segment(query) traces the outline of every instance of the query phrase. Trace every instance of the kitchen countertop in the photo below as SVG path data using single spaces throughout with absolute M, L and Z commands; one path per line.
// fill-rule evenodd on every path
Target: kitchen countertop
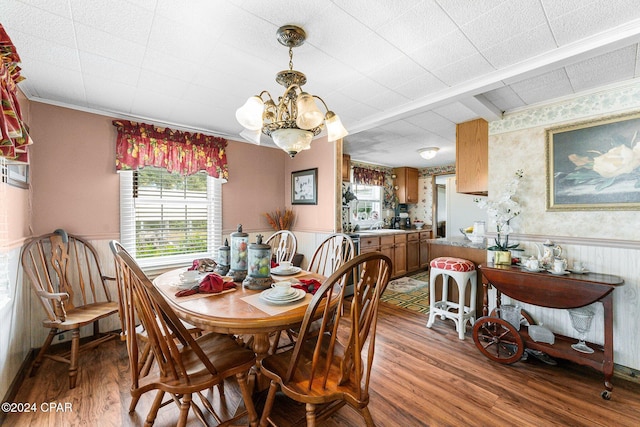
M 463 247 L 470 248 L 486 250 L 487 246 L 485 238 L 482 243 L 473 243 L 468 239 L 464 237 L 446 237 L 444 238 L 430 239 L 428 243 L 432 244 Z
M 370 236 L 388 235 L 399 234 L 405 234 L 418 232 L 425 231 L 431 231 L 431 228 L 424 228 L 420 230 L 416 229 L 386 229 L 366 230 L 362 230 L 355 232 L 355 233 L 365 237 Z

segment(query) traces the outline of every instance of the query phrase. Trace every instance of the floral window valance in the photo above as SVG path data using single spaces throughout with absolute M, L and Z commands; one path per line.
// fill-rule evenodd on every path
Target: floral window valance
M 365 185 L 384 186 L 385 182 L 385 173 L 382 171 L 367 168 L 357 167 L 353 167 L 353 175 L 354 183 L 359 184 Z
M 22 115 L 17 97 L 17 83 L 25 79 L 20 74 L 19 57 L 15 47 L 1 23 L 0 25 L 0 98 L 1 102 L 0 127 L 0 156 L 16 162 L 28 163 L 27 146 L 33 142 L 28 134 L 27 126 L 23 122 Z
M 137 122 L 114 120 L 113 125 L 117 127 L 116 156 L 116 170 L 134 170 L 148 166 L 161 167 L 173 173 L 178 173 L 182 175 L 190 175 L 201 171 L 205 171 L 214 178 L 228 178 L 228 168 L 226 154 L 227 141 L 222 138 L 196 133 L 189 133 Z

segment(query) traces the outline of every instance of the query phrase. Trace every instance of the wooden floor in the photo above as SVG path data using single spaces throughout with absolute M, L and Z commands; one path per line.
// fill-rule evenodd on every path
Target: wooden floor
M 553 425 L 588 426 L 637 426 L 640 419 L 640 384 L 614 377 L 614 390 L 610 402 L 599 397 L 604 385 L 602 375 L 591 369 L 560 361 L 558 366 L 549 366 L 537 361 L 519 362 L 512 365 L 502 365 L 486 359 L 476 348 L 468 331 L 466 340 L 459 341 L 452 323 L 438 320 L 432 329 L 425 328 L 426 315 L 384 304 L 381 309 L 376 345 L 375 370 L 372 377 L 370 409 L 378 426 L 545 426 Z M 69 390 L 65 366 L 47 360 L 37 375 L 24 381 L 15 401 L 36 404 L 36 413 L 11 414 L 4 420 L 6 426 L 119 426 L 142 425 L 153 396 L 142 398 L 134 415 L 127 412 L 130 399 L 128 392 L 129 382 L 127 357 L 124 342 L 112 341 L 103 345 L 96 351 L 82 356 L 77 389 Z M 364 424 L 356 412 L 345 406 L 323 425 L 332 426 L 359 426 Z M 174 426 L 178 411 L 174 404 L 160 410 L 155 426 Z M 62 412 L 42 411 L 42 403 L 54 402 Z M 191 412 L 189 425 L 200 425 Z M 65 404 L 72 410 L 64 412 Z

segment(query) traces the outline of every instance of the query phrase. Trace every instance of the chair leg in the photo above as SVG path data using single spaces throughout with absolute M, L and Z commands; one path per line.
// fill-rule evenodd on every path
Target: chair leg
M 164 392 L 160 390 L 158 391 L 152 405 L 151 409 L 150 409 L 145 422 L 145 426 L 152 426 L 154 422 L 157 415 L 158 411 L 162 404 L 162 400 L 164 396 Z
M 275 396 L 278 388 L 278 383 L 274 381 L 271 381 L 267 397 L 265 403 L 260 421 L 260 427 L 267 427 L 269 423 L 268 424 L 268 419 L 275 400 Z
M 70 389 L 76 388 L 76 384 L 78 372 L 78 362 L 80 342 L 80 333 L 79 329 L 75 329 L 72 331 L 71 348 L 70 358 L 69 377 L 69 385 Z
M 182 427 L 186 426 L 188 415 L 189 410 L 191 406 L 191 398 L 192 398 L 191 394 L 185 394 L 181 400 L 179 420 L 178 419 L 177 427 Z
M 368 408 L 369 407 L 363 407 L 361 411 L 362 414 L 367 426 L 370 427 L 374 427 L 375 425 L 374 421 Z
M 33 376 L 42 363 L 43 358 L 57 333 L 57 329 L 51 328 L 49 333 L 38 354 L 33 364 L 30 372 L 30 376 Z
M 240 388 L 245 406 L 249 417 L 249 423 L 251 427 L 258 427 L 258 419 L 257 412 L 253 403 L 251 390 L 249 388 L 247 372 L 242 372 L 235 375 Z
M 306 403 L 306 417 L 307 427 L 315 427 L 316 423 L 315 405 L 311 403 Z

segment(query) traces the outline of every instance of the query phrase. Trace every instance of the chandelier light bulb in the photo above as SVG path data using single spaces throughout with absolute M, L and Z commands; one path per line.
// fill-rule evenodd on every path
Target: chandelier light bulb
M 298 113 L 296 120 L 296 123 L 299 128 L 308 130 L 320 126 L 324 120 L 324 116 L 317 106 L 312 95 L 304 92 L 299 94 L 296 101 Z
M 262 128 L 262 114 L 264 110 L 264 103 L 260 97 L 256 96 L 252 96 L 247 100 L 243 106 L 237 109 L 236 116 L 237 121 L 246 129 L 255 131 Z

